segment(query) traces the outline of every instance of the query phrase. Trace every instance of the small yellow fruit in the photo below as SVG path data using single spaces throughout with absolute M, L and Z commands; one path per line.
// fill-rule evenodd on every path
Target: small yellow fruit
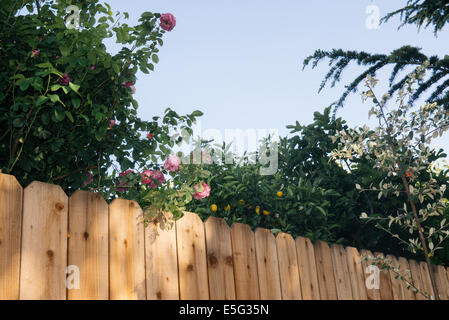
M 283 194 L 282 191 L 279 191 L 276 193 L 277 197 L 282 197 Z
M 216 212 L 218 208 L 216 204 L 212 204 L 211 206 L 211 210 L 212 212 Z
M 230 211 L 231 208 L 229 204 L 224 208 L 226 211 Z
M 260 215 L 260 207 L 258 206 L 256 206 L 255 211 L 257 215 Z
M 245 205 L 245 201 L 243 200 L 239 200 L 239 202 L 241 205 Z
M 270 212 L 266 210 L 263 210 L 263 214 L 266 215 L 270 215 Z

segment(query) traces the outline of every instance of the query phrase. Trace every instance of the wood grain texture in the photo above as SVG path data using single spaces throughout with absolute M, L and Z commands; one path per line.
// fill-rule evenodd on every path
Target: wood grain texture
M 231 231 L 225 220 L 214 217 L 210 217 L 205 221 L 206 244 L 207 251 L 208 273 L 210 300 L 235 300 L 235 293 L 234 274 L 232 254 Z
M 142 221 L 142 211 L 140 207 L 136 202 L 122 199 L 116 199 L 109 205 L 109 243 L 110 253 L 109 258 L 110 280 L 110 299 L 115 300 L 146 300 L 145 267 L 144 228 Z
M 446 271 L 446 270 L 443 266 L 439 265 L 437 266 L 433 266 L 437 289 L 439 296 L 441 300 L 449 300 L 449 284 L 448 277 Z
M 207 271 L 206 252 L 205 235 L 203 223 L 197 214 L 186 212 L 184 216 L 176 222 L 179 271 L 179 278 L 180 298 L 183 300 L 187 299 L 198 300 L 205 300 L 209 299 L 208 277 Z
M 317 272 L 318 281 L 320 292 L 320 296 L 322 300 L 337 300 L 338 298 L 336 283 L 333 270 L 332 258 L 330 249 L 327 243 L 319 240 L 317 240 L 314 244 L 316 266 Z
M 398 274 L 392 270 L 389 270 L 390 278 L 392 289 L 393 299 L 396 300 L 404 300 L 404 295 L 402 287 L 403 286 L 402 282 L 403 281 L 398 278 Z M 395 256 L 391 255 L 386 255 L 387 259 L 391 261 L 391 266 L 394 268 L 398 268 L 399 264 L 398 260 Z
M 427 263 L 423 261 L 422 260 L 419 264 L 420 272 L 423 284 L 423 289 L 425 294 L 427 295 L 428 299 L 433 300 L 435 297 L 435 295 L 431 282 L 429 270 Z
M 406 258 L 402 257 L 399 257 L 398 261 L 399 263 L 400 269 L 403 273 L 407 275 L 406 277 L 408 281 L 412 281 L 410 279 L 411 270 L 408 262 Z M 416 296 L 412 288 L 407 289 L 408 285 L 407 283 L 403 281 L 402 284 L 403 296 L 405 300 L 416 300 Z
M 356 248 L 352 247 L 347 247 L 346 249 L 348 265 L 349 276 L 354 300 L 366 300 L 368 299 L 366 290 L 365 277 L 364 271 L 361 262 L 361 257 L 359 252 Z
M 69 199 L 69 230 L 68 253 L 68 266 L 77 266 L 79 270 L 79 288 L 68 289 L 68 300 L 79 300 L 83 299 L 92 300 L 103 300 L 109 298 L 109 246 L 108 205 L 104 199 L 98 194 L 78 190 Z
M 379 268 L 379 281 L 380 299 L 383 300 L 392 300 L 394 299 L 392 290 L 392 286 L 389 271 L 387 270 L 381 270 L 381 268 Z M 378 252 L 373 253 L 376 257 L 380 257 L 385 260 L 385 254 Z
M 364 273 L 365 277 L 365 281 L 366 283 L 366 279 L 371 275 L 367 272 L 367 267 L 372 264 L 370 260 L 366 261 L 363 257 L 374 257 L 374 256 L 371 251 L 367 250 L 361 250 L 362 260 L 362 269 Z M 380 294 L 380 290 L 375 288 L 370 289 L 366 287 L 367 296 L 368 300 L 380 300 L 381 298 Z M 380 278 L 379 280 L 379 287 L 380 289 Z
M 258 228 L 255 232 L 256 255 L 258 272 L 260 295 L 260 299 L 265 300 L 278 300 L 282 299 L 280 283 L 279 269 L 279 265 L 275 238 L 272 232 L 268 229 Z
M 280 233 L 276 237 L 276 241 L 279 265 L 280 282 L 281 284 L 282 299 L 287 300 L 301 300 L 301 287 L 300 283 L 298 265 L 295 241 L 290 234 Z
M 14 176 L 0 173 L 0 300 L 15 300 L 19 299 L 20 256 L 21 246 L 22 216 L 22 210 L 23 190 Z
M 21 260 L 20 291 L 20 300 L 36 299 L 65 300 L 66 296 L 67 239 L 68 199 L 60 186 L 53 185 L 34 181 L 24 191 L 22 243 Z
M 233 260 L 235 280 L 236 299 L 241 300 L 256 300 L 260 298 L 258 277 L 257 268 L 255 242 L 254 234 L 248 225 L 239 223 L 234 223 L 231 228 L 231 232 L 233 255 Z
M 152 300 L 179 300 L 178 269 L 176 232 L 176 225 L 173 221 L 169 220 L 168 223 L 164 223 L 150 224 L 145 230 L 145 248 L 147 295 L 147 299 Z M 165 214 L 170 220 L 171 214 Z
M 337 292 L 338 300 L 353 300 L 352 290 L 349 273 L 347 258 L 345 249 L 341 245 L 333 244 L 331 246 L 331 252 L 332 260 L 333 264 L 334 276 L 336 283 Z
M 302 299 L 307 300 L 319 300 L 320 296 L 315 257 L 314 247 L 309 238 L 297 237 L 295 241 L 297 254 L 298 263 L 298 267 L 301 289 Z
M 414 285 L 420 292 L 425 290 L 424 289 L 423 279 L 422 277 L 420 268 L 419 264 L 416 260 L 410 259 L 409 264 L 413 280 Z M 415 291 L 416 300 L 427 300 L 422 294 L 418 292 L 417 294 Z

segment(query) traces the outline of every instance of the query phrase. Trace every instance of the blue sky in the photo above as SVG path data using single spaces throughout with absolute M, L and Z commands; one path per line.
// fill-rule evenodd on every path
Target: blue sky
M 318 68 L 302 70 L 302 60 L 318 49 L 340 48 L 378 53 L 388 53 L 404 44 L 422 47 L 425 54 L 447 55 L 448 30 L 442 31 L 436 39 L 431 28 L 418 31 L 415 26 L 407 26 L 397 31 L 399 19 L 394 19 L 375 30 L 368 29 L 364 24 L 369 15 L 365 11 L 368 5 L 379 6 L 381 16 L 404 5 L 406 1 L 368 0 L 315 1 L 285 0 L 268 1 L 264 0 L 148 0 L 108 0 L 114 11 L 129 12 L 130 18 L 128 24 L 133 25 L 143 11 L 174 13 L 177 20 L 176 28 L 164 36 L 164 45 L 159 53 L 160 61 L 153 74 L 138 74 L 135 97 L 139 104 L 139 115 L 146 120 L 156 115 L 162 115 L 165 108 L 170 107 L 182 114 L 198 109 L 204 112 L 201 122 L 202 130 L 211 128 L 220 130 L 238 128 L 243 129 L 276 129 L 282 135 L 289 133 L 285 126 L 298 120 L 303 125 L 311 122 L 315 111 L 321 111 L 340 96 L 345 85 L 363 69 L 352 64 L 343 75 L 341 84 L 318 93 L 319 84 L 328 70 L 327 62 L 320 64 Z M 366 124 L 369 104 L 362 104 L 359 94 L 355 94 L 348 99 L 345 107 L 337 113 L 352 126 Z M 449 151 L 449 138 L 442 137 L 436 144 Z M 388 79 L 388 71 L 378 76 L 385 84 Z

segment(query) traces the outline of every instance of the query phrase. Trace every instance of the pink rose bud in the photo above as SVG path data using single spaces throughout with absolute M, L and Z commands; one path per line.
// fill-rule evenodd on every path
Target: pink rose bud
M 153 139 L 155 137 L 150 133 L 148 133 L 147 136 L 149 139 Z
M 160 25 L 163 30 L 170 31 L 176 26 L 176 18 L 170 13 L 165 13 L 161 15 L 160 20 Z
M 194 194 L 193 195 L 194 198 L 198 200 L 209 196 L 210 194 L 211 189 L 204 181 L 203 183 L 202 181 L 201 186 L 195 185 L 194 188 L 197 192 Z
M 64 86 L 68 86 L 71 81 L 71 79 L 67 73 L 64 73 L 62 77 L 58 80 L 59 84 L 63 85 Z
M 169 156 L 165 162 L 164 165 L 164 169 L 168 171 L 177 171 L 179 168 L 180 163 L 180 159 L 176 156 Z
M 39 56 L 39 50 L 33 49 L 32 50 L 31 57 L 34 58 L 40 57 Z
M 116 120 L 109 120 L 109 123 L 108 128 L 110 129 L 114 126 L 116 125 Z
M 95 70 L 95 66 L 93 64 L 90 68 L 91 70 Z

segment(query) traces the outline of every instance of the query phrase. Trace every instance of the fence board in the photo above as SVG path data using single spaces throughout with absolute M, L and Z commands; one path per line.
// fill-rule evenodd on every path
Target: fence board
M 277 254 L 276 243 L 274 235 L 269 229 L 257 228 L 255 232 L 256 257 L 257 261 L 260 296 L 260 299 L 267 300 L 265 299 L 278 300 L 282 299 L 280 286 L 279 265 Z
M 336 281 L 337 295 L 339 300 L 349 300 L 353 299 L 352 290 L 350 281 L 348 265 L 347 261 L 346 252 L 342 245 L 333 244 L 331 247 L 331 253 L 333 264 L 334 276 Z
M 353 299 L 358 300 L 368 300 L 366 289 L 365 278 L 364 270 L 363 270 L 360 258 L 360 254 L 356 248 L 352 247 L 347 247 L 346 249 L 348 265 L 349 276 L 353 295 Z
M 313 246 L 310 239 L 302 237 L 297 237 L 295 241 L 297 254 L 298 263 L 298 267 L 301 289 L 302 299 L 307 300 L 316 300 L 320 299 L 319 287 L 315 259 L 315 254 Z
M 109 256 L 108 206 L 105 200 L 98 194 L 78 190 L 69 199 L 69 230 L 68 253 L 68 265 L 76 265 L 79 269 L 79 289 L 68 289 L 67 295 L 69 300 L 78 300 L 83 299 L 92 300 L 109 298 Z
M 208 280 L 207 273 L 206 251 L 204 225 L 199 216 L 193 213 L 186 212 L 183 218 L 176 222 L 179 271 L 179 279 L 180 297 L 182 300 L 187 299 L 202 300 L 209 299 Z
M 233 256 L 234 271 L 235 279 L 236 299 L 241 300 L 256 300 L 260 298 L 259 288 L 257 268 L 254 233 L 253 233 L 248 225 L 239 223 L 234 223 L 231 228 L 231 232 Z
M 427 299 L 434 299 L 435 297 L 434 291 L 431 282 L 429 270 L 427 263 L 423 261 L 422 260 L 419 264 L 420 272 L 423 284 L 423 289 L 430 297 Z
M 396 279 L 397 275 L 397 273 L 396 273 L 391 270 L 389 271 L 392 288 L 393 299 L 396 300 L 405 300 L 404 295 L 402 287 L 402 283 L 403 281 L 399 279 L 401 278 Z M 391 260 L 391 263 L 392 267 L 396 268 L 400 265 L 396 257 L 392 255 L 387 255 L 387 259 Z
M 436 278 L 436 284 L 438 293 L 441 300 L 448 300 L 449 298 L 449 285 L 446 270 L 443 266 L 439 265 L 440 266 L 433 266 L 435 278 Z
M 23 190 L 14 176 L 0 173 L 0 300 L 15 300 L 19 298 L 20 257 L 21 246 L 22 212 L 22 204 Z
M 388 270 L 383 270 L 379 267 L 379 285 L 380 299 L 383 300 L 392 300 L 394 299 L 392 289 L 393 291 L 390 276 Z M 384 259 L 385 257 L 383 253 L 375 252 L 375 256 L 377 257 L 379 256 Z
M 233 271 L 231 234 L 230 229 L 225 220 L 214 217 L 209 217 L 205 223 L 206 242 L 207 254 L 210 299 L 215 300 L 235 300 L 234 269 Z
M 110 278 L 110 299 L 115 300 L 120 300 L 124 299 L 133 300 L 142 300 L 146 298 L 145 277 L 144 228 L 142 221 L 142 210 L 136 202 L 122 199 L 116 199 L 109 205 L 109 242 L 110 254 L 109 258 Z
M 338 297 L 335 278 L 334 275 L 330 248 L 326 242 L 317 240 L 314 244 L 315 255 L 317 274 L 318 282 L 320 291 L 320 295 L 321 299 L 326 300 L 336 300 Z
M 423 284 L 423 280 L 421 275 L 419 263 L 416 260 L 410 259 L 409 262 L 410 269 L 412 274 L 413 282 L 414 286 L 420 291 L 422 291 L 424 286 Z M 416 300 L 426 300 L 426 298 L 420 293 L 415 293 L 415 296 Z
M 152 300 L 179 300 L 178 271 L 177 250 L 176 235 L 176 223 L 162 223 L 158 222 L 157 224 L 151 223 L 145 230 L 145 248 L 147 295 L 147 299 Z M 170 218 L 170 214 L 166 214 L 166 217 Z
M 276 238 L 277 252 L 278 253 L 279 269 L 282 297 L 285 300 L 297 300 L 301 299 L 301 289 L 299 276 L 297 256 L 295 242 L 291 235 L 284 233 L 279 233 Z
M 380 290 L 378 289 L 372 288 L 374 289 L 368 289 L 370 288 L 366 287 L 367 296 L 368 300 L 379 300 L 381 299 L 380 294 Z M 366 260 L 362 258 L 362 263 L 361 261 L 362 266 L 362 270 L 364 274 L 365 282 L 367 278 L 368 276 L 369 278 L 369 273 L 366 273 L 367 267 L 372 264 L 369 260 L 367 262 Z M 374 257 L 374 255 L 368 250 L 361 250 L 361 255 L 365 257 Z
M 412 288 L 408 289 L 407 288 L 407 283 L 403 281 L 402 285 L 403 295 L 405 300 L 416 300 L 416 296 Z M 411 271 L 410 266 L 406 258 L 402 257 L 401 256 L 398 260 L 400 266 L 400 270 L 406 274 L 407 275 L 407 280 L 410 281 L 408 277 L 409 276 Z
M 67 236 L 68 199 L 61 187 L 34 181 L 24 191 L 22 244 L 20 286 L 20 299 L 48 299 L 57 300 L 66 299 L 66 290 Z

